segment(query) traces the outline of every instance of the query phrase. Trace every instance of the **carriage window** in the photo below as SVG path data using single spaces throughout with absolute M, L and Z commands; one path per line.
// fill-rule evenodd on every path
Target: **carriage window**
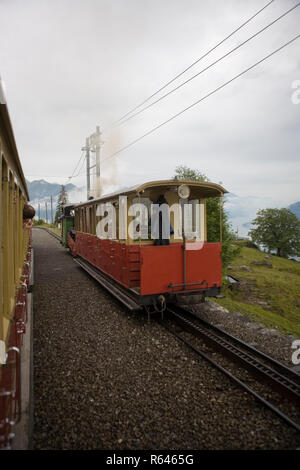
M 87 209 L 88 208 L 84 207 L 83 212 L 83 219 L 84 229 L 84 233 L 87 233 L 88 231 L 87 226 L 88 228 L 87 213 Z
M 90 224 L 90 209 L 88 206 L 85 210 L 86 220 L 86 233 L 91 233 Z
M 85 209 L 84 207 L 82 210 L 81 208 L 81 231 L 85 233 L 86 231 Z
M 95 234 L 95 206 L 91 206 L 90 208 L 89 206 L 89 225 L 90 223 L 89 229 L 89 233 L 91 234 Z
M 200 237 L 199 238 L 204 241 L 205 227 L 205 200 L 192 199 L 194 200 L 187 200 L 183 202 L 183 225 L 184 231 L 187 237 L 191 239 Z

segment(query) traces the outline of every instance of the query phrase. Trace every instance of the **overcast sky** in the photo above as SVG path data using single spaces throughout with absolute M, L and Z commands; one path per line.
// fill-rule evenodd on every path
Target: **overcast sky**
M 8 104 L 25 176 L 30 180 L 43 178 L 51 182 L 65 183 L 74 170 L 86 138 L 100 124 L 103 133 L 102 157 L 108 156 L 211 91 L 300 33 L 300 7 L 243 47 L 158 104 L 112 132 L 111 123 L 146 98 L 202 55 L 266 4 L 269 0 L 213 0 L 209 1 L 199 0 L 0 0 L 0 73 L 5 85 Z M 102 164 L 103 183 L 126 186 L 150 180 L 172 177 L 176 166 L 182 164 L 201 170 L 214 182 L 221 182 L 228 190 L 241 196 L 254 196 L 283 205 L 299 201 L 300 104 L 292 103 L 293 82 L 300 79 L 300 38 L 292 44 L 187 112 L 130 148 Z M 176 85 L 205 67 L 296 4 L 297 0 L 276 0 L 239 32 L 199 63 L 171 86 Z M 80 187 L 86 182 L 84 173 L 71 181 Z

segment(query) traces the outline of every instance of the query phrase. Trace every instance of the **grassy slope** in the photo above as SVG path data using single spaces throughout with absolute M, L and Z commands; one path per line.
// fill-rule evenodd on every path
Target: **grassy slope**
M 53 231 L 56 235 L 61 236 L 61 229 L 59 229 L 56 227 L 49 227 L 49 230 Z
M 260 322 L 269 327 L 276 327 L 280 330 L 286 333 L 290 333 L 300 337 L 300 263 L 274 256 L 269 259 L 265 259 L 266 254 L 252 248 L 243 247 L 239 256 L 235 258 L 231 265 L 234 269 L 228 269 L 228 273 L 241 281 L 241 288 L 236 291 L 232 291 L 225 286 L 223 290 L 225 298 L 221 299 L 216 299 L 218 303 L 225 307 L 230 311 L 237 311 L 246 315 L 251 318 Z M 270 262 L 273 267 L 252 265 L 250 261 Z M 251 272 L 243 271 L 237 267 L 242 265 L 250 267 Z

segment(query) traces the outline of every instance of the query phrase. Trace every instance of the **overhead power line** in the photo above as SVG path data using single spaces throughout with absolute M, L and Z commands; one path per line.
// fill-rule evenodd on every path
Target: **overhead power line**
M 81 171 L 86 159 L 86 155 L 83 160 L 82 164 L 79 171 L 78 172 L 78 173 L 73 176 L 72 177 L 72 178 L 76 178 L 76 177 L 81 175 L 86 173 L 85 172 L 84 170 L 83 172 Z
M 125 119 L 120 122 L 120 126 L 143 112 L 156 104 L 194 79 L 228 56 L 253 39 L 273 25 L 287 15 L 300 6 L 300 2 L 299 2 L 274 20 L 244 41 L 219 58 L 197 73 L 188 79 L 171 90 L 160 97 L 158 99 L 132 114 Z
M 112 124 L 117 124 L 129 115 L 135 111 L 142 106 L 172 83 L 181 76 L 193 67 L 212 52 L 218 47 L 230 38 L 235 34 L 253 19 L 257 16 L 263 11 L 271 4 L 275 1 L 271 0 L 264 6 L 232 32 L 203 55 L 170 80 L 164 85 L 152 94 L 139 104 L 129 111 L 122 116 L 116 121 Z
M 31 175 L 27 175 L 27 177 L 35 177 L 54 178 L 65 178 L 67 179 L 67 183 L 73 178 L 74 178 L 84 173 L 85 172 L 81 172 L 85 159 L 86 158 L 84 158 L 81 166 L 77 174 L 74 174 L 80 163 L 83 156 L 83 152 L 82 152 L 81 156 L 75 167 L 73 172 L 71 176 L 59 175 L 46 175 L 42 174 L 36 175 L 29 174 Z
M 119 154 L 151 134 L 155 132 L 159 129 L 165 125 L 178 117 L 198 104 L 228 85 L 260 64 L 295 41 L 300 38 L 300 34 L 299 34 L 281 46 L 252 65 L 219 86 L 190 105 L 179 112 L 172 116 L 168 119 L 150 130 L 141 136 L 107 157 L 102 160 L 104 161 L 115 156 Z
M 75 172 L 79 166 L 84 154 L 83 150 L 80 157 L 80 158 L 77 163 L 75 167 L 71 176 L 69 176 L 67 182 L 68 182 L 73 178 L 79 175 L 79 173 L 76 175 L 74 175 Z M 82 167 L 82 165 L 80 169 L 79 171 L 81 171 Z M 85 160 L 85 159 L 84 157 L 83 164 Z

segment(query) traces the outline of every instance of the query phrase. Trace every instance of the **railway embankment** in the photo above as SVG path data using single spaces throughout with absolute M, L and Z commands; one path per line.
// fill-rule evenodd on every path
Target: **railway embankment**
M 300 338 L 300 262 L 283 258 L 265 253 L 257 249 L 243 246 L 239 254 L 227 269 L 228 274 L 238 279 L 239 283 L 233 287 L 228 284 L 223 287 L 223 297 L 215 301 L 227 310 L 224 314 L 237 312 L 249 320 L 257 322 L 269 329 L 294 337 Z

